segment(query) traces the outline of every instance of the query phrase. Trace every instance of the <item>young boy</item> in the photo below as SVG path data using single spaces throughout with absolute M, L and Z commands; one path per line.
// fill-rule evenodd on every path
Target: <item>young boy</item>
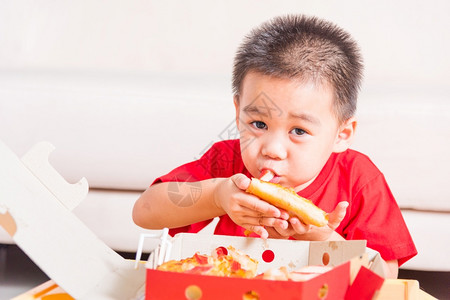
M 396 278 L 399 266 L 417 253 L 400 211 L 382 174 L 366 156 L 349 148 L 353 139 L 357 122 L 354 117 L 358 92 L 362 75 L 362 61 L 357 45 L 345 31 L 326 21 L 304 16 L 286 16 L 273 19 L 251 32 L 238 50 L 235 59 L 233 75 L 234 104 L 236 109 L 236 123 L 240 133 L 240 140 L 229 140 L 216 143 L 198 160 L 184 165 L 157 179 L 138 199 L 133 210 L 133 219 L 138 226 L 151 229 L 169 228 L 172 235 L 179 232 L 197 232 L 217 216 L 221 217 L 214 233 L 229 235 L 244 236 L 246 229 L 264 238 L 292 238 L 302 240 L 325 240 L 366 239 L 368 246 L 380 252 L 389 278 Z M 289 214 L 246 192 L 251 177 L 259 177 L 263 170 L 271 170 L 277 176 L 271 181 L 294 189 L 300 195 L 312 201 L 329 214 L 329 224 L 324 227 L 308 226 Z

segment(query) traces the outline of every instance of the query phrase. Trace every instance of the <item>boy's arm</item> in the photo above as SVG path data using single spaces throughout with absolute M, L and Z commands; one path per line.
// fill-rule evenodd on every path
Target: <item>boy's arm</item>
M 204 220 L 210 219 L 224 214 L 224 211 L 217 206 L 211 199 L 216 185 L 221 179 L 217 179 L 214 181 L 210 179 L 195 183 L 195 188 L 198 188 L 196 195 L 191 192 L 192 185 L 187 184 L 183 181 L 176 184 L 169 182 L 164 182 L 152 185 L 144 192 L 136 202 L 133 209 L 133 220 L 139 226 L 150 229 L 156 229 L 180 227 Z M 172 191 L 170 187 L 175 187 L 179 190 Z M 179 205 L 181 198 L 184 205 Z M 192 203 L 192 205 L 185 205 L 188 203 Z
M 398 264 L 398 260 L 392 260 L 384 261 L 382 258 L 382 262 L 384 263 L 384 268 L 386 276 L 386 278 L 393 279 L 397 279 L 398 277 L 398 273 L 399 269 Z
M 269 235 L 263 226 L 273 226 L 286 220 L 289 215 L 281 213 L 279 209 L 256 197 L 245 192 L 251 180 L 243 174 L 236 174 L 229 178 L 216 178 L 199 181 L 194 184 L 200 190 L 195 199 L 191 194 L 192 185 L 180 183 L 177 186 L 176 197 L 168 191 L 170 183 L 159 183 L 148 188 L 135 203 L 133 210 L 133 220 L 139 226 L 150 229 L 172 228 L 184 226 L 225 214 L 228 214 L 235 223 L 264 237 Z M 193 205 L 185 206 L 177 205 L 177 200 L 189 197 L 182 203 L 189 202 Z M 279 219 L 282 216 L 284 220 Z

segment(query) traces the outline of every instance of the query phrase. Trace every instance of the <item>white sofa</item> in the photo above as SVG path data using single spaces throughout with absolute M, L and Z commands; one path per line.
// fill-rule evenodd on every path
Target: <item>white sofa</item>
M 239 1 L 213 2 L 204 0 L 185 2 L 129 1 L 125 7 L 121 1 L 115 0 L 103 5 L 90 1 L 64 2 L 43 2 L 37 5 L 31 0 L 7 1 L 0 6 L 0 139 L 19 156 L 43 139 L 57 147 L 49 160 L 70 183 L 86 177 L 90 186 L 89 195 L 74 211 L 102 240 L 118 251 L 135 251 L 139 234 L 146 231 L 132 224 L 131 209 L 139 194 L 158 176 L 185 162 L 195 159 L 213 142 L 228 137 L 226 129 L 233 124 L 234 116 L 230 85 L 231 62 L 237 45 L 250 28 L 273 16 L 288 13 L 307 13 L 332 20 L 351 32 L 361 45 L 366 65 L 365 80 L 359 102 L 358 115 L 360 121 L 354 148 L 367 153 L 385 174 L 403 212 L 420 254 L 405 264 L 404 269 L 450 271 L 450 263 L 445 255 L 450 243 L 450 191 L 447 186 L 450 175 L 450 94 L 448 89 L 450 41 L 441 37 L 447 36 L 450 21 L 446 14 L 450 5 L 446 0 L 427 5 L 420 2 L 383 0 L 369 5 L 356 0 L 341 2 L 286 1 L 275 5 L 272 1 Z M 0 243 L 12 243 L 4 231 L 0 228 Z
M 20 157 L 36 143 L 43 140 L 51 142 L 56 148 L 49 160 L 68 182 L 74 183 L 85 176 L 91 186 L 88 196 L 74 211 L 100 238 L 117 251 L 134 252 L 137 248 L 139 233 L 148 232 L 134 225 L 131 216 L 132 206 L 143 190 L 158 176 L 183 163 L 197 158 L 213 142 L 228 137 L 226 129 L 233 125 L 234 115 L 228 80 L 220 77 L 194 81 L 195 78 L 166 78 L 150 76 L 105 76 L 101 74 L 67 74 L 59 72 L 0 72 L 0 139 Z M 385 174 L 403 212 L 420 254 L 403 267 L 420 270 L 450 271 L 450 266 L 445 256 L 450 232 L 450 218 L 449 191 L 446 187 L 450 168 L 450 162 L 446 154 L 450 152 L 450 144 L 442 142 L 450 136 L 450 120 L 448 94 L 434 94 L 431 101 L 423 101 L 424 95 L 411 95 L 403 91 L 381 92 L 375 90 L 362 93 L 358 112 L 359 126 L 354 148 L 367 153 Z M 12 243 L 6 233 L 0 230 L 0 243 Z M 155 246 L 149 243 L 146 250 Z

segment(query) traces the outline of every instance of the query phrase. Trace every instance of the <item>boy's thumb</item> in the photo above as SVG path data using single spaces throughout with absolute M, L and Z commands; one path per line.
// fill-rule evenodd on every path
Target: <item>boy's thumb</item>
M 243 174 L 239 173 L 232 176 L 231 175 L 231 179 L 236 186 L 240 189 L 245 191 L 249 186 L 251 181 L 250 180 L 248 177 Z
M 341 201 L 343 202 L 339 202 L 334 211 L 329 214 L 329 217 L 328 226 L 334 230 L 339 226 L 341 222 L 344 218 L 346 214 L 347 207 L 349 206 L 349 203 L 345 201 Z

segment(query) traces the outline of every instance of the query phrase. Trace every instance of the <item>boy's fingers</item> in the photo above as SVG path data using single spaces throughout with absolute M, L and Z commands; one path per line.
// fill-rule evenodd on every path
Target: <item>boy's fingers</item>
M 292 226 L 297 234 L 303 234 L 307 233 L 311 229 L 311 225 L 307 225 L 300 221 L 298 218 L 294 217 L 289 220 Z
M 232 176 L 231 175 L 231 179 L 236 186 L 240 189 L 245 191 L 249 186 L 251 181 L 248 177 L 243 174 L 239 173 Z
M 282 235 L 273 227 L 267 227 L 266 229 L 268 232 L 270 237 L 272 238 L 281 239 L 286 239 L 290 237 L 286 236 L 288 237 Z
M 335 230 L 340 224 L 341 222 L 344 218 L 346 214 L 347 207 L 349 206 L 349 202 L 343 201 L 338 203 L 338 204 L 333 212 L 329 214 L 329 218 L 328 225 L 331 229 Z
M 269 218 L 273 218 L 272 214 L 271 216 L 270 214 L 269 216 L 262 213 L 246 207 L 241 205 L 239 214 L 244 217 L 247 218 L 258 219 Z M 258 222 L 253 222 L 256 224 L 258 224 Z
M 244 205 L 248 208 L 254 211 L 259 212 L 259 214 L 263 216 L 279 218 L 281 214 L 280 210 L 266 202 L 261 200 L 256 197 L 252 199 L 247 203 L 246 204 L 242 203 L 242 205 Z
M 280 226 L 279 224 L 275 224 L 275 226 L 273 227 L 278 234 L 286 238 L 290 237 L 291 236 L 296 233 L 292 227 L 289 227 L 289 225 L 286 221 L 286 225 Z
M 272 217 L 276 218 L 280 218 L 281 214 L 280 210 L 274 206 L 262 200 L 255 196 L 250 194 L 247 194 L 241 197 L 239 203 L 241 212 L 245 212 L 245 215 L 251 216 Z
M 279 209 L 253 195 L 248 194 L 249 198 L 248 196 L 240 205 L 244 206 L 265 216 L 279 218 L 282 214 Z M 240 189 L 244 191 L 250 186 L 251 180 L 243 174 L 239 173 L 230 177 L 233 183 Z M 287 211 L 284 215 L 283 219 L 286 219 Z
M 280 216 L 280 218 L 284 220 L 288 220 L 290 217 L 289 213 L 285 210 L 281 209 L 279 209 L 281 213 Z
M 274 218 L 258 217 L 247 217 L 246 219 L 246 223 L 257 225 L 265 226 L 282 228 L 283 229 L 287 229 L 288 227 L 288 223 L 287 221 Z
M 257 226 L 249 224 L 243 224 L 243 227 L 250 231 L 251 231 L 259 235 L 261 238 L 266 239 L 267 239 L 269 234 L 268 233 L 264 226 Z

